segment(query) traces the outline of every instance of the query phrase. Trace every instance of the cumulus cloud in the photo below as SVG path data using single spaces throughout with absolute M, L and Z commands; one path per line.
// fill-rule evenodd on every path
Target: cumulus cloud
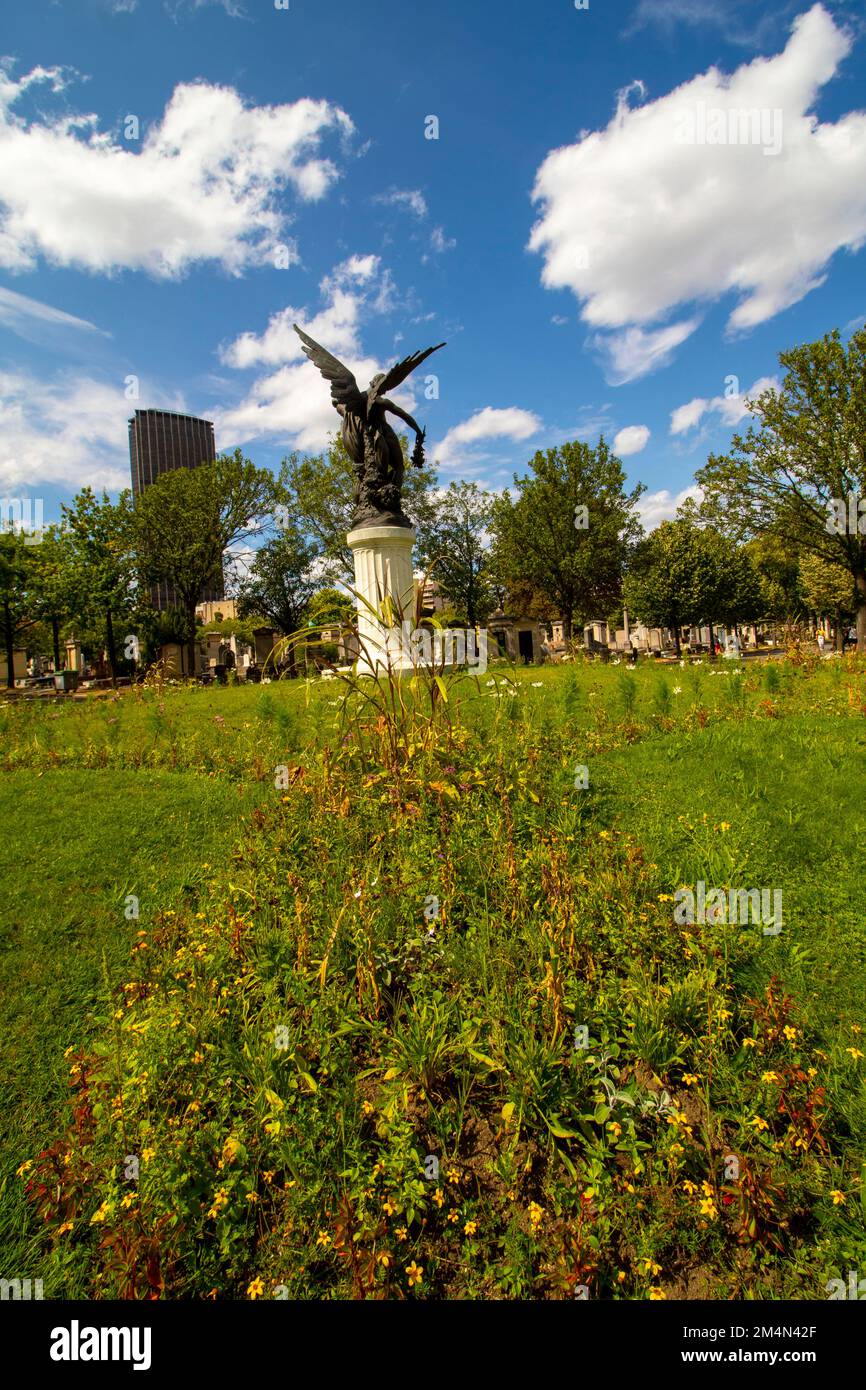
M 699 503 L 702 497 L 702 491 L 698 486 L 693 485 L 675 494 L 666 489 L 644 493 L 636 504 L 636 510 L 646 531 L 654 530 L 662 521 L 673 520 L 678 509 L 688 498 L 693 498 Z
M 471 446 L 486 440 L 501 439 L 520 441 L 530 437 L 541 429 L 542 423 L 539 417 L 533 413 L 516 407 L 501 408 L 485 407 L 447 432 L 431 453 L 438 467 L 452 469 L 462 466 L 466 446 Z M 478 458 L 470 453 L 470 458 Z
M 301 204 L 322 199 L 340 175 L 336 164 L 320 152 L 327 136 L 348 137 L 355 128 L 346 112 L 324 100 L 303 99 L 279 106 L 248 106 L 233 89 L 202 82 L 179 84 L 159 120 L 143 133 L 139 147 L 99 131 L 96 115 L 25 120 L 14 112 L 15 103 L 34 85 L 49 83 L 58 92 L 70 79 L 62 70 L 37 68 L 15 82 L 7 66 L 0 70 L 0 266 L 13 270 L 31 269 L 41 257 L 52 264 L 102 272 L 136 268 L 160 277 L 177 277 L 197 262 L 212 261 L 234 274 L 275 254 L 287 222 L 277 203 L 277 196 L 288 189 Z
M 127 400 L 123 389 L 85 376 L 64 376 L 48 381 L 25 372 L 0 372 L 0 492 L 7 493 L 23 488 L 29 491 L 44 483 L 77 490 L 86 485 L 115 491 L 130 486 L 127 422 L 139 402 Z M 159 399 L 156 391 L 141 389 L 151 405 L 183 410 L 183 401 Z
M 393 280 L 376 255 L 352 255 L 322 279 L 319 287 L 324 303 L 317 311 L 287 306 L 273 314 L 261 335 L 247 331 L 219 350 L 222 363 L 242 370 L 262 364 L 280 368 L 253 382 L 237 405 L 211 412 L 224 447 L 233 447 L 255 438 L 273 437 L 298 449 L 314 451 L 324 447 L 340 423 L 331 403 L 329 386 L 305 355 L 293 327 L 294 323 L 341 358 L 363 388 L 384 366 L 361 347 L 361 327 L 368 317 L 387 312 L 393 296 Z M 412 378 L 391 395 L 391 399 L 410 410 L 415 402 Z
M 625 427 L 618 431 L 614 438 L 613 445 L 613 452 L 620 457 L 625 457 L 639 453 L 644 449 L 650 437 L 650 429 L 644 425 L 634 425 Z
M 783 52 L 744 64 L 728 75 L 713 67 L 659 98 L 634 107 L 623 92 L 610 125 L 550 153 L 538 170 L 532 198 L 541 210 L 528 245 L 543 256 L 542 283 L 552 289 L 570 288 L 580 302 L 583 320 L 595 330 L 614 330 L 608 349 L 615 381 L 626 381 L 664 363 L 701 320 L 693 308 L 727 294 L 737 297 L 728 322 L 731 330 L 751 329 L 798 301 L 823 280 L 831 257 L 842 248 L 858 249 L 866 238 L 866 112 L 850 112 L 834 122 L 818 120 L 814 105 L 850 50 L 851 40 L 819 3 L 797 19 Z M 725 131 L 732 119 L 738 138 L 724 143 L 713 113 L 721 111 Z M 754 131 L 749 118 L 744 140 L 738 113 L 755 111 L 761 116 Z M 660 326 L 685 305 L 695 306 L 676 323 Z
M 754 401 L 763 392 L 769 389 L 779 391 L 780 383 L 777 377 L 763 377 L 756 380 L 750 389 L 743 393 L 736 389 L 729 394 L 718 395 L 712 398 L 695 398 L 673 410 L 670 419 L 670 435 L 680 435 L 692 430 L 709 414 L 715 414 L 723 424 L 733 428 L 750 414 L 746 401 Z

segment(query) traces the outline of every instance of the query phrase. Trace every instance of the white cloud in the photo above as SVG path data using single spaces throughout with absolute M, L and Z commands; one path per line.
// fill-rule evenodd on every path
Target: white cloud
M 11 112 L 16 101 L 33 85 L 50 81 L 56 92 L 68 81 L 61 69 L 36 69 L 15 82 L 6 67 L 0 74 L 0 265 L 15 270 L 32 268 L 41 256 L 50 263 L 104 273 L 127 267 L 163 277 L 181 276 L 195 262 L 214 261 L 233 274 L 274 254 L 287 220 L 277 205 L 277 195 L 288 187 L 302 203 L 321 199 L 339 176 L 337 166 L 319 152 L 327 135 L 348 136 L 354 128 L 346 112 L 328 102 L 305 99 L 279 106 L 248 106 L 233 89 L 200 82 L 177 85 L 161 119 L 144 131 L 138 145 L 99 132 L 96 115 L 27 121 Z
M 38 301 L 0 286 L 0 322 L 14 331 L 21 332 L 34 322 L 58 328 L 65 328 L 102 334 L 104 332 L 91 322 L 77 317 Z
M 431 248 L 435 255 L 453 249 L 456 245 L 456 238 L 447 238 L 442 227 L 435 227 L 431 234 Z
M 755 400 L 764 391 L 770 389 L 779 391 L 780 383 L 776 377 L 763 377 L 756 380 L 749 390 L 728 395 L 719 395 L 712 398 L 695 398 L 671 411 L 670 434 L 675 435 L 683 434 L 696 427 L 708 413 L 716 414 L 724 425 L 735 427 L 750 413 L 746 404 L 747 400 Z
M 399 190 L 393 189 L 388 194 L 377 195 L 374 201 L 409 211 L 420 219 L 427 216 L 428 210 L 426 201 L 420 190 Z
M 608 335 L 596 335 L 591 342 L 606 360 L 606 378 L 612 384 L 619 385 L 639 378 L 669 362 L 676 348 L 696 330 L 699 320 L 685 320 L 654 331 L 646 331 L 636 326 Z
M 628 380 L 664 363 L 700 320 L 694 312 L 672 325 L 660 327 L 677 309 L 735 295 L 729 329 L 749 329 L 800 300 L 823 279 L 832 256 L 841 248 L 858 249 L 866 238 L 866 112 L 851 112 L 834 122 L 820 121 L 813 111 L 822 91 L 850 50 L 851 41 L 820 4 L 797 18 L 784 51 L 743 65 L 728 76 L 714 67 L 655 100 L 631 109 L 624 93 L 609 125 L 549 154 L 538 171 L 532 198 L 541 208 L 528 245 L 544 257 L 542 281 L 547 288 L 569 288 L 580 301 L 583 320 L 597 330 L 618 330 L 609 348 L 616 380 Z M 781 149 L 775 156 L 764 152 L 773 143 L 689 143 L 685 117 L 696 113 L 702 103 L 704 111 L 762 111 L 769 131 L 774 111 L 781 112 Z
M 139 403 L 126 399 L 122 388 L 82 376 L 66 376 L 50 381 L 22 372 L 0 372 L 0 493 L 20 487 L 30 492 L 41 484 L 52 484 L 76 490 L 86 485 L 115 491 L 130 486 L 127 422 Z M 158 393 L 140 388 L 150 405 L 184 410 L 182 400 L 158 400 Z
M 674 519 L 677 509 L 690 497 L 700 502 L 702 495 L 701 489 L 695 484 L 673 495 L 667 488 L 653 493 L 644 493 L 636 504 L 636 510 L 645 529 L 650 531 L 656 528 L 662 521 Z
M 639 453 L 644 449 L 650 437 L 650 429 L 644 425 L 633 425 L 621 429 L 616 434 L 613 443 L 613 453 L 622 458 Z
M 448 431 L 440 442 L 430 453 L 438 466 L 447 469 L 462 467 L 465 447 L 490 439 L 509 439 L 515 441 L 526 440 L 542 428 L 541 419 L 533 413 L 516 407 L 500 408 L 485 407 Z M 469 460 L 478 459 L 470 453 Z

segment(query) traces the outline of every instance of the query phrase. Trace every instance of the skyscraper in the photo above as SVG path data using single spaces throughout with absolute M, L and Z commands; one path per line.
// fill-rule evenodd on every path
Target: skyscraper
M 137 497 L 161 475 L 178 468 L 195 468 L 216 458 L 214 430 L 212 422 L 170 411 L 148 409 L 135 411 L 134 417 L 129 420 L 129 438 L 131 473 L 133 496 Z M 177 604 L 177 597 L 171 585 L 160 583 L 151 585 L 151 600 L 156 607 L 162 610 Z M 201 596 L 201 601 L 220 601 L 224 596 L 223 578 L 221 572 Z

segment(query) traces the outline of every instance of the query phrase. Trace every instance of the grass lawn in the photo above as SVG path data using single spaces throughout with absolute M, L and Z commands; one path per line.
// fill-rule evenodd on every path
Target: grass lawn
M 7 1277 L 44 1277 L 47 1295 L 341 1298 L 571 1298 L 582 1284 L 593 1298 L 825 1298 L 826 1281 L 866 1260 L 864 1033 L 866 888 L 860 872 L 866 816 L 866 668 L 854 656 L 839 662 L 629 670 L 598 666 L 488 671 L 482 679 L 352 690 L 335 681 L 251 689 L 132 691 L 117 700 L 0 709 L 6 898 L 0 909 L 5 1034 L 3 1264 Z M 782 891 L 783 930 L 677 921 L 673 894 L 701 880 L 709 887 Z M 78 1122 L 63 1108 L 71 1061 Z M 140 897 L 141 920 L 124 920 L 125 895 Z M 140 1178 L 124 1177 L 126 1154 L 140 1156 Z
M 65 1049 L 87 1043 L 95 1015 L 106 1015 L 109 987 L 116 988 L 129 969 L 129 950 L 137 930 L 152 922 L 153 911 L 195 903 L 204 875 L 202 864 L 226 854 L 239 820 L 256 801 L 256 790 L 186 773 L 151 772 L 145 776 L 118 770 L 60 770 L 41 773 L 20 770 L 0 778 L 0 817 L 4 826 L 0 852 L 0 1022 L 4 1043 L 0 1063 L 0 1165 L 0 1276 L 20 1277 L 39 1268 L 38 1228 L 13 1172 L 23 1158 L 49 1143 L 60 1125 L 69 1090 Z M 140 920 L 126 920 L 126 895 L 139 897 Z

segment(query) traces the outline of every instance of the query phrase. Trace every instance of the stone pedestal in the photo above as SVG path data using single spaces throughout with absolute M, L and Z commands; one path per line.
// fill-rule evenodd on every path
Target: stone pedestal
M 362 675 L 382 674 L 389 666 L 393 670 L 412 670 L 412 654 L 403 650 L 401 625 L 405 620 L 414 628 L 414 588 L 412 564 L 412 548 L 415 537 L 415 529 L 401 526 L 374 525 L 358 527 L 348 534 L 347 542 L 354 556 L 356 602 L 360 651 L 356 671 Z

